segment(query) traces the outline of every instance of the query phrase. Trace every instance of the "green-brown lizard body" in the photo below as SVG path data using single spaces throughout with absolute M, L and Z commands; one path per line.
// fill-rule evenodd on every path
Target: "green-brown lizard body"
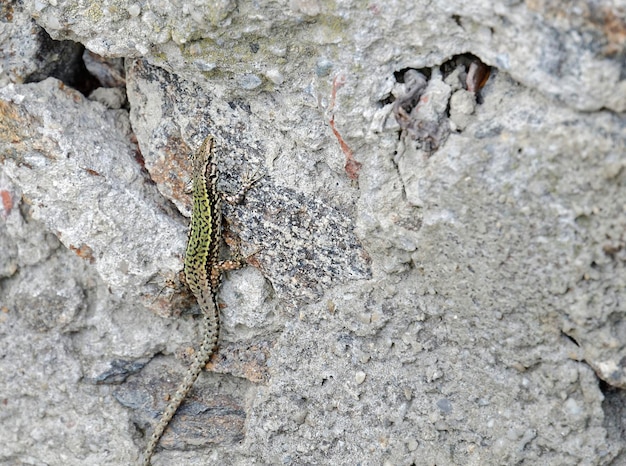
M 217 189 L 217 168 L 213 159 L 214 139 L 209 135 L 204 141 L 198 151 L 190 155 L 192 178 L 193 207 L 184 264 L 184 273 L 187 284 L 200 306 L 203 316 L 203 339 L 192 364 L 185 376 L 183 381 L 172 397 L 160 420 L 151 436 L 143 457 L 142 466 L 149 466 L 151 457 L 166 428 L 202 370 L 216 349 L 219 331 L 219 309 L 217 303 L 217 292 L 220 284 L 222 271 L 235 269 L 243 266 L 243 261 L 239 259 L 228 261 L 219 261 L 222 216 L 221 209 L 221 196 Z M 240 199 L 253 182 L 248 182 L 237 195 L 230 198 L 235 202 Z

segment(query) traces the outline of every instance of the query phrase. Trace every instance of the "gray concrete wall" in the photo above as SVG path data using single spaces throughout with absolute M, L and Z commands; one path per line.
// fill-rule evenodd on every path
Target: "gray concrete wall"
M 626 339 L 626 9 L 619 1 L 575 2 L 324 1 L 240 2 L 26 0 L 4 3 L 0 8 L 0 463 L 42 465 L 133 464 L 190 361 L 200 337 L 196 303 L 179 281 L 190 207 L 188 154 L 210 133 L 216 137 L 221 190 L 233 193 L 247 173 L 265 173 L 240 206 L 224 206 L 228 242 L 240 241 L 244 253 L 255 253 L 248 267 L 227 274 L 220 294 L 222 326 L 219 350 L 163 438 L 153 465 L 255 464 L 438 465 L 602 465 L 626 463 L 623 440 Z

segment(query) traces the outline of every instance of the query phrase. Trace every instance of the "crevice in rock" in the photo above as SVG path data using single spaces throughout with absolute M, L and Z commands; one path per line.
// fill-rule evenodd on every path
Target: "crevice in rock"
M 39 69 L 24 78 L 24 82 L 29 83 L 42 81 L 49 77 L 57 78 L 67 85 L 80 91 L 82 94 L 87 95 L 92 91 L 99 86 L 98 80 L 88 71 L 83 60 L 83 53 L 85 49 L 83 45 L 69 40 L 58 41 L 51 38 L 43 28 L 39 28 L 40 44 L 37 60 L 40 65 Z

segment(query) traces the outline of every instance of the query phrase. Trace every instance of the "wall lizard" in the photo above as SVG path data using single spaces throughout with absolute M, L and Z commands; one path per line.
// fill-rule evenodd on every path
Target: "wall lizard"
M 151 436 L 143 456 L 142 466 L 149 466 L 152 455 L 162 435 L 179 407 L 192 387 L 200 372 L 216 349 L 219 331 L 219 309 L 217 303 L 217 294 L 221 281 L 222 271 L 236 269 L 242 267 L 245 261 L 237 251 L 233 260 L 219 261 L 219 252 L 222 234 L 221 227 L 222 220 L 221 203 L 222 199 L 232 203 L 237 203 L 242 199 L 244 194 L 259 178 L 247 180 L 237 194 L 230 196 L 223 196 L 217 189 L 217 167 L 214 160 L 214 140 L 212 136 L 208 136 L 197 151 L 189 156 L 192 173 L 192 193 L 193 201 L 192 214 L 184 263 L 184 274 L 187 285 L 197 300 L 203 315 L 203 339 L 192 364 L 162 415 Z

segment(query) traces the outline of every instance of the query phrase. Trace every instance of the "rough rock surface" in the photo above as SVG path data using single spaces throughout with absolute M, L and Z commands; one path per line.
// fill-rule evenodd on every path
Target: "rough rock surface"
M 173 389 L 181 379 L 199 339 L 192 297 L 178 284 L 190 205 L 186 156 L 209 132 L 216 137 L 222 191 L 235 191 L 246 172 L 265 174 L 240 206 L 224 206 L 228 245 L 240 240 L 244 252 L 253 254 L 249 267 L 228 274 L 220 294 L 223 327 L 220 348 L 164 436 L 152 464 L 383 464 L 388 465 L 507 464 L 604 465 L 625 463 L 626 313 L 626 10 L 618 1 L 394 2 L 377 3 L 292 0 L 288 2 L 94 2 L 25 0 L 0 6 L 0 439 L 0 464 L 134 464 Z

